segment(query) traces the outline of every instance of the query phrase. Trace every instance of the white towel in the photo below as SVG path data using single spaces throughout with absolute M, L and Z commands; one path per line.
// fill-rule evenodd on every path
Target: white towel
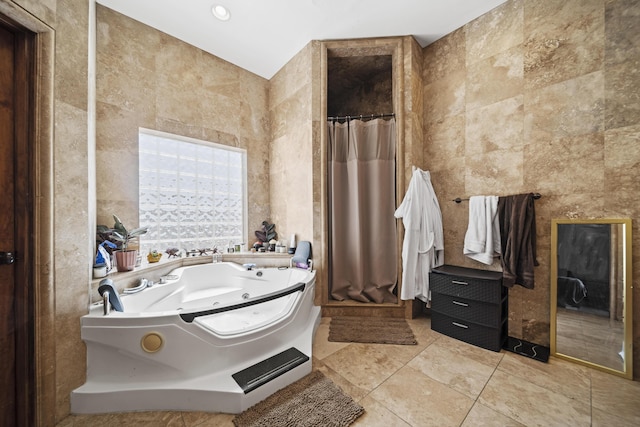
M 497 210 L 498 196 L 471 196 L 469 202 L 469 222 L 467 231 L 465 235 L 463 254 L 470 258 L 485 264 L 489 265 L 493 264 L 494 257 L 499 256 L 501 251 L 500 246 L 500 237 L 499 224 Z

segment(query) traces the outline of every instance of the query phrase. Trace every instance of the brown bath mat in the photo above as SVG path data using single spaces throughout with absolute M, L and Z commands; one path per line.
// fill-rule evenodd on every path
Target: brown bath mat
M 412 330 L 404 318 L 397 318 L 349 317 L 333 317 L 331 320 L 328 341 L 341 342 L 374 343 L 387 344 L 416 345 L 417 343 Z
M 319 371 L 313 372 L 294 383 L 278 391 L 266 399 L 234 417 L 233 422 L 236 427 L 265 427 L 294 426 L 298 427 L 327 426 L 343 427 L 349 425 L 364 413 L 364 408 L 347 395 L 336 385 Z

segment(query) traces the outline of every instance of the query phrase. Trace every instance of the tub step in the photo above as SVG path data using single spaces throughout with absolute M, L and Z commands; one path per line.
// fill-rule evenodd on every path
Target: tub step
M 233 378 L 246 394 L 265 384 L 283 374 L 308 361 L 309 357 L 295 348 L 292 347 L 284 351 L 232 375 Z

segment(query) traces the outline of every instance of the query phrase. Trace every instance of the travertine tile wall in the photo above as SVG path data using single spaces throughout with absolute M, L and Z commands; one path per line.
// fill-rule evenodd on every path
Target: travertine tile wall
M 87 89 L 88 2 L 81 0 L 57 1 L 56 13 L 55 86 L 54 200 L 55 289 L 56 381 L 56 419 L 62 419 L 69 412 L 69 394 L 71 390 L 84 382 L 86 361 L 80 334 L 79 316 L 87 312 L 87 284 L 89 280 L 88 257 L 91 251 L 87 245 L 92 239 L 88 224 L 89 195 L 87 190 L 88 164 L 87 108 L 88 104 Z
M 313 62 L 319 47 L 317 42 L 310 42 L 270 79 L 269 100 L 269 118 L 271 126 L 271 132 L 268 145 L 270 162 L 264 171 L 268 172 L 271 210 L 271 221 L 276 224 L 279 239 L 289 242 L 290 236 L 295 233 L 297 241 L 305 240 L 314 243 L 314 219 L 313 196 L 314 190 L 312 169 L 314 154 L 314 131 L 313 113 L 314 109 L 313 96 L 314 84 Z
M 401 142 L 403 157 L 398 160 L 404 172 L 404 179 L 400 181 L 397 192 L 398 204 L 403 200 L 413 174 L 413 167 L 424 168 L 424 147 L 424 120 L 423 61 L 423 49 L 413 37 L 404 37 L 403 41 L 404 63 L 404 120 L 404 135 Z M 407 303 L 405 307 L 405 317 L 412 318 L 424 311 L 424 304 L 417 299 Z M 398 228 L 400 236 L 404 238 L 404 228 L 402 221 L 398 221 Z M 398 277 L 402 277 L 402 263 L 398 264 Z M 399 242 L 398 255 L 402 252 L 402 246 Z
M 468 203 L 454 204 L 452 198 L 486 194 L 504 195 L 539 191 L 543 197 L 536 202 L 538 253 L 535 290 L 514 287 L 510 292 L 509 334 L 543 344 L 549 344 L 549 294 L 550 222 L 552 218 L 629 217 L 633 219 L 634 291 L 637 302 L 640 274 L 640 201 L 640 101 L 637 94 L 640 87 L 640 37 L 636 27 L 640 19 L 640 3 L 633 0 L 511 0 L 424 49 L 424 110 L 425 130 L 424 163 L 432 172 L 434 186 L 441 202 L 445 231 L 445 257 L 447 263 L 475 267 L 482 266 L 461 255 L 468 218 Z M 640 366 L 640 306 L 634 305 L 634 365 Z M 499 262 L 491 267 L 499 270 Z
M 118 214 L 126 224 L 138 225 L 138 154 L 138 128 L 143 127 L 246 149 L 248 173 L 248 238 L 252 239 L 253 233 L 269 215 L 269 147 L 267 143 L 269 127 L 267 112 L 268 84 L 267 80 L 102 6 L 98 6 L 97 45 L 97 197 L 98 223 L 109 225 L 113 223 L 112 214 Z
M 413 166 L 420 167 L 423 165 L 424 114 L 423 67 L 423 56 L 422 49 L 416 40 L 412 37 L 403 37 L 404 65 L 404 103 L 404 124 L 405 128 L 403 144 L 404 156 L 405 175 L 404 186 L 408 187 Z M 403 191 L 400 198 L 404 195 Z

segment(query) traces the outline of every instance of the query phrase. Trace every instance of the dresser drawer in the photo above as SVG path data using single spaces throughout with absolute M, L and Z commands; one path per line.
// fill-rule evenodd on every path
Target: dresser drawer
M 432 293 L 437 293 L 470 300 L 481 301 L 498 304 L 508 294 L 508 289 L 501 285 L 501 273 L 497 273 L 496 278 L 482 278 L 450 274 L 438 272 L 434 269 L 429 275 L 430 289 Z
M 436 293 L 432 292 L 432 300 L 431 309 L 440 313 L 448 315 L 453 318 L 467 321 L 494 328 L 500 327 L 503 319 L 501 306 L 496 304 L 473 300 L 469 300 L 444 294 Z
M 503 344 L 507 336 L 507 324 L 506 320 L 499 328 L 492 328 L 474 323 L 453 318 L 449 316 L 433 311 L 432 310 L 431 323 L 431 328 L 433 330 L 468 343 L 497 352 L 501 350 Z

